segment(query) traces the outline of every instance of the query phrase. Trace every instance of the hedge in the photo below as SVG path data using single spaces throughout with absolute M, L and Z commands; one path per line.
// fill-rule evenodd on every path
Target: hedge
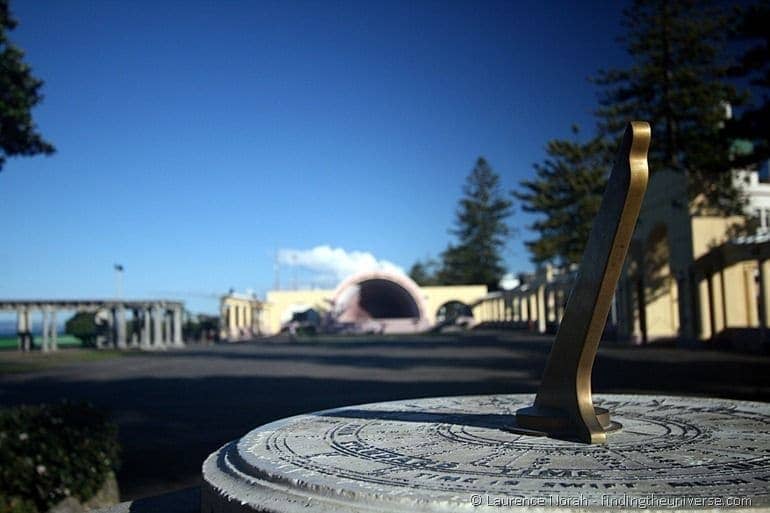
M 0 513 L 25 513 L 44 512 L 67 497 L 72 496 L 83 502 L 93 497 L 103 484 L 109 472 L 117 469 L 118 457 L 117 429 L 104 412 L 84 403 L 63 402 L 58 404 L 33 406 L 18 406 L 0 410 Z

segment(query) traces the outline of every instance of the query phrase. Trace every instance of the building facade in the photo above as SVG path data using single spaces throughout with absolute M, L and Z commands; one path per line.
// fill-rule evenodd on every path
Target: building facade
M 757 347 L 766 343 L 770 313 L 770 237 L 766 228 L 770 218 L 770 185 L 760 182 L 755 172 L 737 172 L 734 178 L 743 183 L 748 205 L 745 216 L 724 217 L 704 215 L 691 209 L 685 176 L 669 171 L 659 171 L 650 181 L 608 320 L 607 332 L 640 343 L 664 340 L 708 341 L 723 340 L 735 344 Z M 545 266 L 511 291 L 490 294 L 473 310 L 479 312 L 478 318 L 487 318 L 499 322 L 509 322 L 542 333 L 556 331 L 575 277 L 574 272 L 558 274 Z M 754 236 L 738 237 L 750 216 L 757 217 L 759 227 Z
M 252 294 L 242 294 L 231 292 L 220 298 L 220 339 L 226 341 L 235 341 L 248 340 L 263 334 L 263 322 L 262 318 L 263 308 L 263 303 Z

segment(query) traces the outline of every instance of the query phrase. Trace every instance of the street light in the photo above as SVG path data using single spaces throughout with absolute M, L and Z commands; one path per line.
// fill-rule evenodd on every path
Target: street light
M 115 275 L 116 293 L 116 299 L 122 299 L 123 287 L 123 275 L 124 267 L 120 264 L 114 264 Z

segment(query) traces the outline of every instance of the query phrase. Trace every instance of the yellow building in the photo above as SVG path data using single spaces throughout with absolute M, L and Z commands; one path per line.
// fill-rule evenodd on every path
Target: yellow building
M 650 181 L 606 327 L 612 334 L 638 342 L 652 342 L 670 339 L 695 340 L 727 340 L 734 344 L 756 347 L 767 343 L 770 320 L 770 230 L 753 237 L 736 237 L 735 233 L 747 222 L 744 216 L 725 217 L 705 215 L 696 211 L 689 202 L 685 176 L 674 172 L 659 171 Z M 541 333 L 554 333 L 558 327 L 577 271 L 558 274 L 546 266 L 526 278 L 513 290 L 488 294 L 474 306 L 474 316 L 478 322 L 503 323 Z
M 262 314 L 263 304 L 253 295 L 230 292 L 220 298 L 220 339 L 230 341 L 248 340 L 256 336 L 262 335 Z
M 757 263 L 751 260 L 729 262 L 709 257 L 707 265 L 703 259 L 713 252 L 719 253 L 733 242 L 735 230 L 746 222 L 743 216 L 725 217 L 704 215 L 696 212 L 687 199 L 686 179 L 682 174 L 669 171 L 661 171 L 653 175 L 640 215 L 619 293 L 623 316 L 622 333 L 634 339 L 648 341 L 677 338 L 706 340 L 719 335 L 728 327 L 758 327 L 757 296 L 755 282 Z M 715 301 L 719 308 L 710 307 Z
M 336 289 L 282 290 L 268 291 L 263 312 L 263 329 L 266 334 L 277 334 L 292 318 L 294 314 L 312 309 L 320 313 L 331 313 L 339 322 L 358 323 L 364 326 L 372 326 L 372 331 L 391 333 L 400 333 L 426 330 L 435 325 L 439 309 L 448 303 L 457 302 L 470 306 L 477 302 L 487 294 L 487 287 L 483 285 L 420 287 L 404 274 L 382 271 L 358 273 L 343 281 Z

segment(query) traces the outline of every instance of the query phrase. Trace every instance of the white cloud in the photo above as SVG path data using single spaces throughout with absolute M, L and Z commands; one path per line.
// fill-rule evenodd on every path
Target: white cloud
M 308 250 L 281 249 L 278 253 L 278 260 L 281 265 L 302 267 L 320 274 L 333 275 L 336 279 L 341 280 L 355 273 L 366 271 L 372 271 L 381 270 L 404 273 L 402 268 L 386 260 L 379 260 L 369 252 L 353 251 L 349 252 L 341 248 L 333 248 L 327 245 L 321 245 Z

